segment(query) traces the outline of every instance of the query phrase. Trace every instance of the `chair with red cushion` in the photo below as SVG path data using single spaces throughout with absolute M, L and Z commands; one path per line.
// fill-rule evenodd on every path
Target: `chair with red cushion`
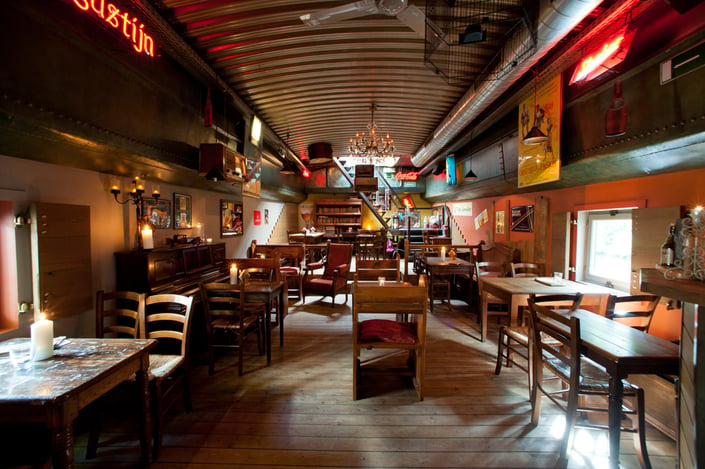
M 428 293 L 425 275 L 419 277 L 419 285 L 388 283 L 384 286 L 374 283 L 355 281 L 353 287 L 353 311 L 352 315 L 353 345 L 353 399 L 357 400 L 360 379 L 365 375 L 380 372 L 385 374 L 398 373 L 411 376 L 419 399 L 423 401 L 426 333 L 426 321 L 428 302 Z M 384 368 L 380 369 L 380 355 L 376 354 L 363 360 L 361 354 L 363 349 L 380 349 L 386 352 L 399 350 L 408 352 L 406 367 Z
M 352 256 L 352 244 L 340 244 L 328 242 L 325 261 L 310 263 L 304 267 L 304 276 L 302 282 L 302 291 L 303 303 L 305 303 L 306 295 L 312 295 L 331 296 L 331 306 L 335 306 L 335 295 L 341 292 L 345 292 L 347 303 L 347 277 L 350 267 Z M 324 268 L 322 275 L 313 275 L 313 270 Z

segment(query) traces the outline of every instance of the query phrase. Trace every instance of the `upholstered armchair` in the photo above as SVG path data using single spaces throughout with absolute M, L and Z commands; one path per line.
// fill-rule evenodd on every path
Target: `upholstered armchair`
M 311 294 L 324 296 L 331 296 L 332 301 L 331 306 L 335 306 L 335 295 L 340 292 L 344 291 L 346 295 L 345 301 L 347 302 L 347 278 L 350 267 L 352 255 L 352 245 L 332 243 L 329 241 L 327 247 L 327 253 L 325 259 L 321 262 L 309 263 L 304 268 L 304 274 L 302 282 L 302 300 L 305 304 L 306 294 Z M 321 275 L 313 274 L 313 270 L 324 269 Z

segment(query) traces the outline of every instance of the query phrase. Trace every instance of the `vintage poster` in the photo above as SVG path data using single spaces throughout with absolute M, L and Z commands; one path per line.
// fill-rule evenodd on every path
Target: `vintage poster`
M 497 211 L 495 214 L 495 233 L 498 234 L 504 234 L 505 230 L 505 212 L 503 211 Z
M 559 74 L 537 90 L 535 94 L 520 103 L 519 108 L 518 179 L 518 187 L 530 186 L 560 179 L 560 133 L 562 114 L 562 86 L 561 75 Z M 547 137 L 542 142 L 533 144 L 524 144 L 524 138 L 531 133 Z
M 511 207 L 511 231 L 516 232 L 533 232 L 534 216 L 534 208 L 531 204 L 526 206 L 519 206 Z
M 485 209 L 479 214 L 475 217 L 475 228 L 476 230 L 480 228 L 488 222 L 489 220 L 487 209 Z

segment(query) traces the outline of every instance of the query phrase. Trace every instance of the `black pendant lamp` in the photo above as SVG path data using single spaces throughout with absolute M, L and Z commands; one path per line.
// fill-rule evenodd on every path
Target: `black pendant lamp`
M 478 179 L 478 177 L 474 172 L 472 169 L 472 159 L 470 159 L 470 167 L 468 171 L 465 175 L 464 178 L 465 181 L 474 181 Z

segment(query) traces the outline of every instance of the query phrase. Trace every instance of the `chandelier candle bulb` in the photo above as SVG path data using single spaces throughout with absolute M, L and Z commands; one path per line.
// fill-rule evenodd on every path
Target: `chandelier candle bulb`
M 53 321 L 46 319 L 44 313 L 42 313 L 39 320 L 34 322 L 30 327 L 31 343 L 31 353 L 32 361 L 38 361 L 47 359 L 53 356 L 53 340 L 54 328 Z

